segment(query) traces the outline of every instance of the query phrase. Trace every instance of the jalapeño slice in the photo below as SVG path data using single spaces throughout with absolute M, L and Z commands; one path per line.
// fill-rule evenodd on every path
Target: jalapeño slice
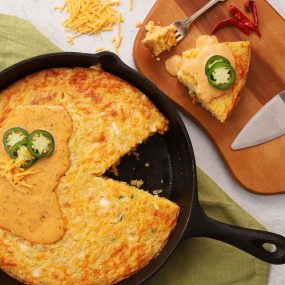
M 205 67 L 205 73 L 207 76 L 212 66 L 216 63 L 220 62 L 224 62 L 228 64 L 229 65 L 231 65 L 228 59 L 222 56 L 219 55 L 215 55 L 211 57 L 207 60 Z
M 212 87 L 219 90 L 225 90 L 230 88 L 234 82 L 236 78 L 236 74 L 235 71 L 232 66 L 226 63 L 222 62 L 218 62 L 213 65 L 210 69 L 207 75 L 208 80 Z
M 11 148 L 10 152 L 10 156 L 12 160 L 14 160 L 18 159 L 22 162 L 21 167 L 22 168 L 26 168 L 30 167 L 36 162 L 36 158 L 29 152 L 28 145 L 28 141 L 29 140 L 25 139 L 18 142 Z
M 28 148 L 31 154 L 37 158 L 48 157 L 53 153 L 55 145 L 53 136 L 47 131 L 45 130 L 35 130 L 29 135 L 28 140 Z
M 15 128 L 8 129 L 4 134 L 2 139 L 3 145 L 7 153 L 10 153 L 12 147 L 18 142 L 28 138 L 29 134 L 28 133 L 25 129 L 19 127 L 15 127 Z

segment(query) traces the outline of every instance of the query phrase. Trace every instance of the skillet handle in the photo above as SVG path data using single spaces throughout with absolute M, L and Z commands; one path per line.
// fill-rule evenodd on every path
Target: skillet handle
M 194 223 L 190 226 L 188 235 L 186 234 L 187 237 L 206 237 L 218 240 L 232 245 L 266 262 L 273 264 L 285 264 L 285 237 L 274 233 L 244 228 L 223 223 L 213 219 L 207 216 L 199 205 L 198 208 L 193 218 L 195 219 Z M 271 250 L 264 248 L 265 243 L 272 245 Z

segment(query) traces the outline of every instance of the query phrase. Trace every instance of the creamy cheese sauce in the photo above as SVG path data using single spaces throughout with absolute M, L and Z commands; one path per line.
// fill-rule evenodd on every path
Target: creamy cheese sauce
M 26 193 L 19 192 L 9 183 L 5 177 L 0 177 L 0 227 L 10 231 L 14 234 L 30 242 L 48 244 L 53 243 L 59 240 L 64 236 L 65 230 L 65 225 L 55 192 L 54 191 L 61 178 L 69 167 L 70 163 L 69 156 L 68 141 L 72 133 L 72 121 L 65 109 L 59 106 L 18 106 L 3 123 L 0 130 L 0 139 L 5 131 L 14 127 L 21 127 L 27 130 L 29 133 L 37 129 L 42 129 L 47 130 L 53 135 L 55 142 L 55 148 L 53 154 L 49 157 L 40 159 L 29 169 L 34 169 L 40 172 L 26 177 L 21 181 L 33 187 L 26 189 Z M 0 147 L 0 158 L 3 160 L 11 160 L 5 151 L 2 144 Z
M 168 59 L 166 60 L 165 65 L 166 69 L 170 75 L 175 76 L 176 76 L 178 71 L 181 67 L 183 63 L 183 60 L 181 56 L 177 55 L 173 55 Z
M 219 43 L 215 36 L 205 36 L 205 35 L 198 38 L 196 42 L 196 45 L 199 50 L 197 56 L 192 59 L 188 59 L 184 57 L 180 57 L 176 55 L 169 58 L 166 62 L 166 68 L 169 73 L 174 76 L 181 70 L 184 74 L 188 74 L 192 79 L 193 77 L 194 87 L 193 85 L 197 97 L 201 98 L 204 102 L 210 102 L 214 98 L 222 96 L 226 91 L 216 89 L 211 86 L 208 81 L 207 77 L 205 73 L 205 67 L 207 60 L 211 57 L 215 55 L 219 55 L 227 58 L 230 62 L 233 68 L 235 68 L 235 59 L 230 49 L 226 45 L 225 43 Z

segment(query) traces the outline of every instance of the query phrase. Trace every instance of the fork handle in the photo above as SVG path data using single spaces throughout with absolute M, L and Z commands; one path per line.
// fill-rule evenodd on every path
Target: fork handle
M 200 15 L 204 13 L 213 6 L 219 2 L 223 2 L 228 0 L 212 0 L 210 1 L 199 10 L 184 21 L 186 22 L 190 25 L 193 21 L 197 19 Z

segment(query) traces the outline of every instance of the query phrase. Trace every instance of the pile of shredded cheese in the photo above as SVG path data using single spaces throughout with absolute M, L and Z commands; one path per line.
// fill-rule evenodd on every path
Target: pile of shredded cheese
M 19 160 L 14 160 L 16 161 L 10 160 L 4 160 L 0 159 L 0 177 L 6 178 L 9 183 L 18 191 L 25 194 L 27 193 L 27 189 L 24 188 L 32 188 L 32 185 L 30 185 L 22 181 L 27 176 L 35 174 L 40 172 L 39 170 L 29 169 L 24 169 L 20 167 L 21 163 L 23 163 Z
M 66 0 L 63 6 L 56 7 L 57 10 L 64 11 L 68 13 L 69 17 L 65 20 L 63 24 L 65 28 L 75 34 L 66 38 L 70 44 L 73 44 L 75 38 L 83 34 L 93 35 L 94 34 L 99 34 L 103 31 L 113 31 L 115 24 L 117 27 L 117 35 L 112 41 L 114 45 L 115 50 L 118 54 L 118 48 L 120 47 L 122 39 L 121 29 L 120 25 L 123 20 L 121 13 L 113 7 L 120 5 L 120 1 L 102 0 Z M 133 10 L 133 5 L 132 0 L 130 0 L 130 10 Z M 104 49 L 100 47 L 100 50 Z

